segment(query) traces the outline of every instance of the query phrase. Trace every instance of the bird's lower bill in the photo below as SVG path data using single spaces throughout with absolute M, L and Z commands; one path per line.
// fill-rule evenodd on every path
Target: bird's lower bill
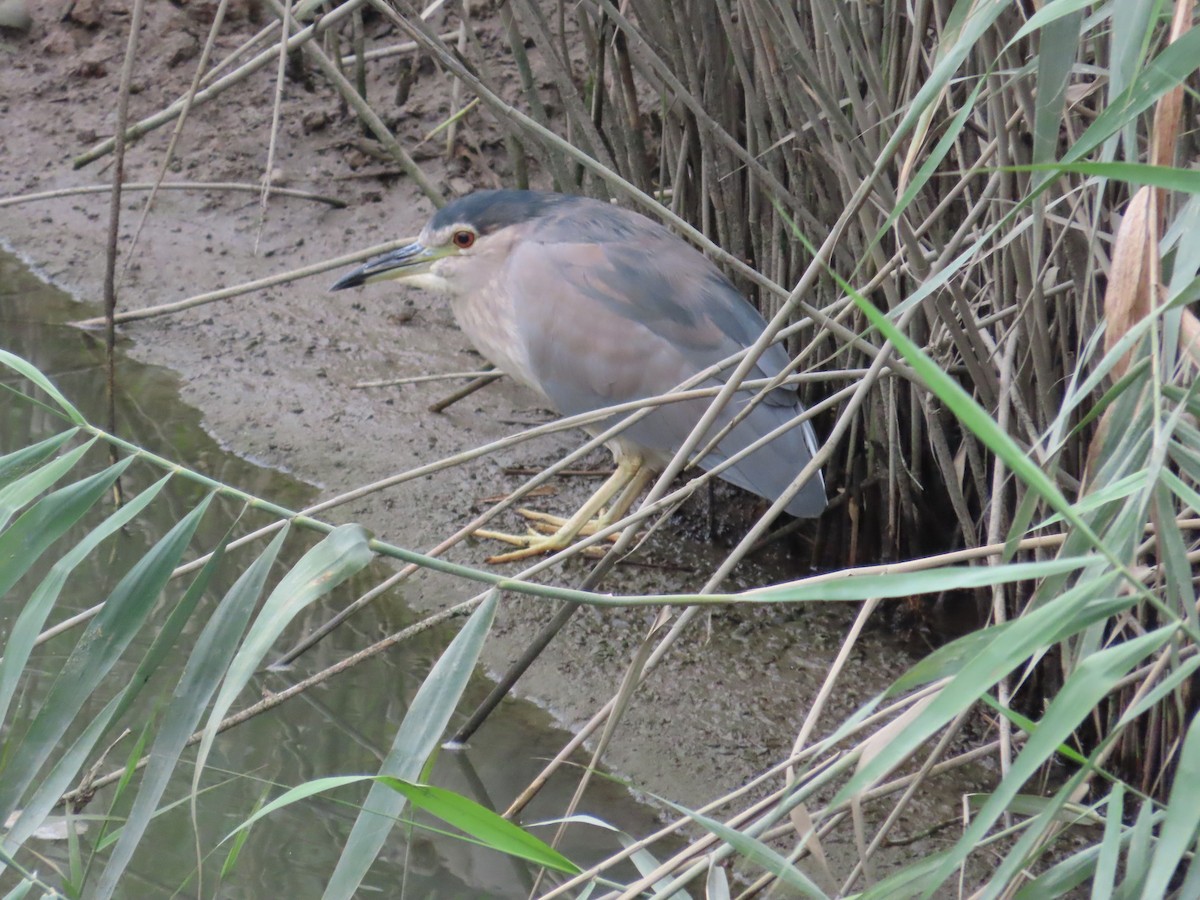
M 387 280 L 398 280 L 419 286 L 436 288 L 440 287 L 443 280 L 433 270 L 434 265 L 445 256 L 444 252 L 426 247 L 419 242 L 415 242 L 370 260 L 341 278 L 329 289 L 334 291 Z

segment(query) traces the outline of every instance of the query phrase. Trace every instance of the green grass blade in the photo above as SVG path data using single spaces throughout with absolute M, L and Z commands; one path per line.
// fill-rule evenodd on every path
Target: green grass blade
M 975 110 L 975 102 L 988 80 L 982 77 L 977 79 L 975 87 L 945 127 L 945 132 L 912 177 L 904 192 L 872 238 L 869 249 L 873 249 L 892 229 L 900 218 L 935 174 L 940 164 L 955 146 L 963 129 Z M 865 252 L 861 258 L 864 263 L 870 257 Z
M 85 878 L 85 869 L 80 848 L 79 837 L 70 808 L 65 811 L 64 818 L 66 828 L 68 852 L 69 878 L 63 882 L 69 892 L 77 896 L 82 895 Z
M 903 762 L 914 750 L 962 711 L 968 708 L 998 681 L 1040 649 L 1055 642 L 1056 631 L 1077 626 L 1082 615 L 1078 598 L 1066 595 L 1012 622 L 999 638 L 980 648 L 909 726 L 849 780 L 833 800 L 834 805 L 845 802 Z M 911 681 L 911 672 L 890 689 L 894 693 Z M 1136 601 L 1127 596 L 1119 601 L 1127 607 Z
M 113 845 L 118 842 L 124 830 L 123 823 L 106 832 L 102 837 L 97 840 L 94 848 L 97 853 L 103 852 Z M 245 780 L 245 775 L 238 773 L 208 785 L 201 791 L 201 795 L 215 793 L 228 786 L 241 783 Z M 159 819 L 165 815 L 185 806 L 191 801 L 191 794 L 185 794 L 179 798 L 160 807 L 154 812 L 153 819 Z
M 891 341 L 925 383 L 947 406 L 970 432 L 996 454 L 1027 487 L 1038 494 L 1055 510 L 1061 513 L 1079 535 L 1117 570 L 1133 591 L 1156 608 L 1166 620 L 1179 619 L 1173 611 L 1165 607 L 1145 586 L 1114 551 L 1074 509 L 1051 478 L 1030 454 L 1026 453 L 1013 439 L 957 382 L 895 326 L 892 322 L 871 303 L 856 292 L 851 292 L 854 302 L 887 339 Z M 1196 634 L 1190 632 L 1188 637 L 1197 638 Z
M 1200 510 L 1200 493 L 1193 487 L 1182 480 L 1168 469 L 1164 469 L 1161 474 L 1161 480 L 1181 501 L 1194 510 Z M 1181 449 L 1175 441 L 1172 450 Z
M 82 706 L 110 670 L 144 622 L 180 560 L 213 496 L 208 495 L 145 554 L 118 583 L 100 612 L 89 624 L 52 684 L 41 707 L 23 740 L 15 748 L 0 783 L 0 817 L 10 814 L 44 762 L 75 719 Z
M 1021 501 L 1013 515 L 1009 530 L 1005 539 L 1005 544 L 1001 559 L 1005 564 L 1015 558 L 1019 548 L 1019 542 L 1029 534 L 1030 524 L 1040 505 L 1040 500 L 1034 492 L 1024 492 Z
M 261 595 L 271 568 L 275 563 L 289 530 L 286 526 L 273 539 L 266 549 L 241 575 L 219 603 L 198 638 L 162 719 L 138 793 L 129 812 L 125 826 L 95 889 L 96 900 L 104 900 L 111 895 L 153 816 L 186 744 L 223 677 Z
M 1044 849 L 1057 822 L 1066 817 L 1065 811 L 1069 798 L 1078 788 L 1082 781 L 1084 772 L 1078 771 L 1049 798 L 1044 799 L 1042 808 L 1034 817 L 1023 822 L 1017 832 L 1019 836 L 1016 842 L 999 857 L 999 864 L 991 872 L 987 880 L 976 894 L 974 900 L 997 900 L 1002 896 L 1007 896 L 1016 884 L 1023 882 L 1030 868 L 1038 863 L 1037 857 Z M 1020 814 L 1015 808 L 1010 812 Z M 932 895 L 927 891 L 927 897 Z
M 262 819 L 282 808 L 325 793 L 350 785 L 373 780 L 378 776 L 358 775 L 329 776 L 311 780 L 288 790 L 276 798 L 258 808 L 232 831 L 222 839 L 222 843 L 233 839 L 238 833 L 249 829 Z
M 1130 474 L 1088 492 L 1075 505 L 1075 511 L 1081 515 L 1091 513 L 1110 503 L 1123 500 L 1143 490 L 1147 482 L 1147 473 L 1143 470 Z M 1042 530 L 1061 523 L 1064 519 L 1061 514 L 1055 513 L 1033 526 L 1033 530 Z
M 710 863 L 706 884 L 706 900 L 731 900 L 732 896 L 729 888 L 728 879 L 723 868 L 715 863 Z
M 167 475 L 130 500 L 94 529 L 81 541 L 57 561 L 43 580 L 35 589 L 17 617 L 5 646 L 4 658 L 0 662 L 0 721 L 6 721 L 9 707 L 36 640 L 71 573 L 99 544 L 134 520 L 157 495 L 170 479 L 172 475 Z
M 34 881 L 26 879 L 23 880 L 4 896 L 4 900 L 24 900 L 34 886 Z
M 1017 622 L 1009 621 L 970 632 L 938 648 L 921 659 L 897 680 L 889 690 L 890 694 L 898 694 L 956 674 L 971 660 L 977 658 L 981 651 L 1003 637 Z
M 1187 898 L 1200 897 L 1200 840 L 1192 849 L 1192 857 L 1185 877 L 1176 896 L 1180 898 Z
M 1104 834 L 1100 844 L 1095 876 L 1093 880 L 1091 896 L 1092 900 L 1111 900 L 1116 883 L 1117 869 L 1126 835 L 1123 823 L 1125 788 L 1119 781 L 1110 792 L 1107 805 Z
M 662 861 L 644 848 L 638 848 L 630 853 L 629 860 L 643 877 L 651 877 L 662 868 Z M 669 877 L 660 875 L 658 879 L 649 889 L 653 892 L 651 896 L 657 900 L 691 900 L 690 894 L 682 889 L 667 894 L 666 890 L 671 881 Z M 623 833 L 618 833 L 618 840 L 627 851 L 637 842 L 631 837 Z M 586 891 L 591 892 L 597 885 L 597 881 L 591 881 Z
M 895 695 L 950 675 L 956 675 L 971 667 L 979 678 L 990 677 L 1008 665 L 1016 665 L 1039 650 L 1123 611 L 1134 603 L 1129 597 L 1104 597 L 1088 599 L 1088 595 L 1111 584 L 1113 577 L 1110 572 L 1101 584 L 1079 584 L 1055 599 L 1015 620 L 970 633 L 934 651 L 911 667 L 889 690 L 889 695 Z M 997 666 L 986 670 L 977 667 L 985 654 L 990 658 L 995 654 Z
M 413 781 L 417 780 L 426 762 L 438 747 L 441 737 L 474 669 L 495 615 L 499 594 L 493 590 L 471 616 L 441 656 L 420 687 L 397 732 L 390 751 L 378 774 Z M 323 896 L 325 900 L 352 898 L 387 837 L 395 820 L 404 807 L 406 798 L 377 783 L 371 789 Z
M 49 488 L 74 467 L 80 459 L 97 441 L 93 439 L 44 465 L 40 468 L 17 479 L 0 490 L 0 529 L 5 528 L 15 513 Z
M 11 828 L 5 834 L 2 849 L 5 854 L 15 854 L 34 833 L 58 802 L 61 796 L 70 786 L 86 763 L 96 744 L 111 724 L 120 701 L 120 697 L 114 697 L 107 704 L 60 756 L 47 775 L 39 780 L 32 795 Z M 37 760 L 38 764 L 59 748 L 52 746 L 47 748 L 42 759 Z
M 877 883 L 859 895 L 855 895 L 854 900 L 904 900 L 919 896 L 924 892 L 929 881 L 937 870 L 945 854 L 943 851 L 918 858 L 907 864 L 894 874 Z
M 1153 900 L 1166 895 L 1173 876 L 1187 849 L 1196 843 L 1200 820 L 1200 806 L 1197 802 L 1196 791 L 1200 781 L 1200 715 L 1194 715 L 1186 732 L 1158 840 L 1149 870 L 1149 874 L 1141 895 L 1142 900 Z
M 896 128 L 895 137 L 900 137 L 911 131 L 921 117 L 929 115 L 938 98 L 973 47 L 1007 7 L 1006 3 L 993 0 L 982 2 L 960 0 L 955 5 L 938 45 L 938 59 L 909 105 L 905 115 Z
M 344 525 L 335 529 L 307 553 L 282 579 L 267 599 L 234 657 L 228 666 L 209 717 L 198 749 L 193 780 L 193 793 L 198 789 L 202 771 L 220 722 L 251 678 L 277 637 L 296 615 L 370 563 L 372 554 L 368 546 L 369 534 L 359 525 Z
M 1172 492 L 1161 478 L 1157 478 L 1152 490 L 1152 503 L 1157 513 L 1157 521 L 1163 525 L 1156 535 L 1159 557 L 1165 577 L 1163 583 L 1166 599 L 1181 616 L 1189 620 L 1193 628 L 1200 626 L 1196 612 L 1196 598 L 1192 568 L 1182 532 L 1173 525 L 1177 514 Z M 1165 468 L 1160 474 L 1165 475 Z
M 735 850 L 739 855 L 774 875 L 780 883 L 804 896 L 824 900 L 829 896 L 799 869 L 778 853 L 757 839 L 702 814 L 671 804 Z
M 1118 889 L 1118 897 L 1131 899 L 1140 895 L 1151 865 L 1154 827 L 1157 818 L 1153 802 L 1143 801 L 1136 820 L 1131 830 L 1131 837 L 1126 855 L 1125 876 Z
M 1037 9 L 1007 42 L 1007 49 L 1015 46 L 1021 41 L 1039 30 L 1044 30 L 1053 25 L 1063 18 L 1074 15 L 1086 9 L 1096 5 L 1088 0 L 1056 0 Z M 1104 15 L 1102 10 L 1099 15 Z
M 1009 771 L 946 858 L 934 879 L 937 884 L 943 883 L 976 847 L 1006 810 L 1019 791 L 1088 715 L 1096 705 L 1127 672 L 1166 643 L 1177 631 L 1175 626 L 1169 625 L 1095 653 L 1082 662 L 1062 687 L 1046 711 L 1036 731 L 1030 735 L 1024 748 L 1012 763 Z M 1009 878 L 1017 875 L 1025 861 L 1014 852 L 1004 859 L 988 885 L 999 891 Z
M 374 782 L 400 794 L 415 807 L 427 812 L 471 837 L 482 846 L 568 874 L 578 874 L 581 870 L 566 857 L 523 829 L 470 799 L 449 790 L 387 776 L 337 776 L 312 780 L 291 789 L 257 810 L 222 840 L 227 841 L 245 833 L 261 819 L 284 807 L 342 787 L 367 781 Z
M 1057 150 L 1068 81 L 1074 67 L 1078 49 L 1083 10 L 1077 9 L 1046 23 L 1041 30 L 1037 61 L 1037 90 L 1035 100 L 1032 158 L 1035 163 L 1045 163 L 1054 159 Z M 1053 7 L 1063 7 L 1062 3 L 1054 3 Z
M 120 693 L 112 718 L 116 719 L 124 714 L 157 670 L 178 639 L 200 600 L 205 594 L 213 576 L 224 560 L 225 548 L 233 533 L 232 528 L 226 533 L 179 601 L 175 604 L 164 623 L 157 627 L 153 640 L 134 674 Z M 153 727 L 152 718 L 143 723 L 141 735 L 114 793 L 112 801 L 114 806 L 127 787 L 144 745 Z
M 1160 0 L 1129 0 L 1125 2 L 1113 4 L 1111 46 L 1107 70 L 1108 80 L 1106 101 L 1110 104 L 1132 84 L 1145 60 L 1150 45 L 1156 36 L 1152 24 L 1162 7 Z M 1136 118 L 1131 117 L 1121 129 L 1126 156 L 1135 157 L 1139 153 Z M 1105 159 L 1115 156 L 1115 139 L 1105 146 Z
M 207 590 L 213 576 L 224 560 L 226 547 L 233 534 L 230 529 L 210 553 L 209 558 L 188 587 L 184 594 L 174 605 L 162 624 L 156 626 L 153 639 L 123 693 L 123 704 L 118 714 L 123 713 L 141 689 L 153 676 L 175 646 L 189 619 Z
M 116 812 L 119 803 L 124 805 L 123 799 L 138 770 L 138 764 L 142 757 L 156 724 L 156 710 L 151 710 L 150 714 L 144 718 L 138 738 L 133 747 L 126 753 L 126 764 L 116 785 L 111 793 L 107 817 L 103 817 L 99 834 L 91 842 L 93 850 L 93 862 L 100 847 L 109 844 L 112 833 L 122 827 L 120 818 Z
M 1037 722 L 1008 707 L 1002 706 L 997 699 L 990 694 L 984 694 L 980 699 L 998 715 L 1006 718 L 1018 728 L 1028 734 L 1032 734 L 1039 727 Z M 1057 750 L 1058 754 L 1067 760 L 1077 765 L 1086 765 L 1088 761 L 1086 756 L 1067 744 L 1060 744 Z
M 403 795 L 415 807 L 421 809 L 449 824 L 495 850 L 566 874 L 577 874 L 582 870 L 563 855 L 544 842 L 494 812 L 462 795 L 436 786 L 420 784 L 389 776 L 378 776 L 376 781 Z
M 1174 303 L 1178 297 L 1186 304 L 1191 302 L 1192 292 L 1196 290 L 1197 275 L 1200 274 L 1200 192 L 1189 199 L 1173 223 L 1163 243 L 1169 243 L 1174 236 L 1169 232 L 1178 231 L 1176 250 L 1170 277 L 1168 292 L 1169 302 Z
M 1092 557 L 1066 557 L 1037 562 L 1012 563 L 993 566 L 946 566 L 924 570 L 891 574 L 854 575 L 810 585 L 793 585 L 785 584 L 744 592 L 743 597 L 754 602 L 856 601 L 874 598 L 894 598 L 1036 580 L 1052 575 L 1076 571 L 1095 562 Z
M 222 881 L 231 875 L 237 864 L 242 849 L 250 834 L 250 829 L 240 830 L 235 837 L 220 870 L 220 877 Z M 255 810 L 260 809 L 264 804 L 266 797 L 266 791 L 259 796 L 255 806 Z
M 1008 166 L 1003 167 L 1003 171 L 1055 174 L 1079 174 L 1121 182 L 1139 186 L 1147 185 L 1188 194 L 1200 194 L 1200 171 L 1195 170 L 1138 163 L 1116 162 L 1053 162 L 1048 163 Z
M 1034 879 L 1017 892 L 1015 900 L 1046 900 L 1067 896 L 1077 896 L 1076 892 L 1079 887 L 1093 877 L 1097 861 L 1097 849 L 1094 845 L 1085 848 L 1061 860 Z
M 69 419 L 77 425 L 87 425 L 86 420 L 83 416 L 58 390 L 41 371 L 25 360 L 5 350 L 0 350 L 0 364 L 9 367 L 33 383 L 52 398 Z
M 12 481 L 33 470 L 79 433 L 79 428 L 73 428 L 27 447 L 22 448 L 0 457 L 0 487 L 6 486 Z
M 1113 98 L 1103 109 L 1064 156 L 1064 162 L 1079 162 L 1107 139 L 1155 103 L 1158 99 L 1188 78 L 1196 70 L 1196 60 L 1200 58 L 1200 29 L 1192 29 L 1163 49 L 1161 53 L 1139 70 L 1137 76 L 1125 91 Z
M 1091 402 L 1095 391 L 1102 389 L 1117 363 L 1127 352 L 1135 349 L 1145 338 L 1153 323 L 1153 317 L 1147 317 L 1130 329 L 1112 349 L 1101 357 L 1100 361 L 1089 365 L 1084 376 L 1063 399 L 1059 406 L 1057 417 L 1063 423 L 1054 430 L 1060 435 L 1052 450 L 1060 449 L 1065 443 L 1061 436 L 1064 430 L 1071 438 L 1086 434 L 1085 427 L 1101 416 L 1125 391 L 1138 388 L 1142 384 L 1149 366 L 1149 359 L 1144 357 L 1134 359 L 1127 371 L 1113 384 L 1105 389 L 1099 401 Z M 1071 415 L 1077 407 L 1086 402 L 1090 404 L 1078 418 Z M 1066 428 L 1068 421 L 1072 426 Z
M 133 457 L 127 457 L 101 472 L 62 488 L 44 497 L 28 509 L 7 529 L 0 535 L 0 596 L 5 595 L 51 545 L 85 515 L 133 461 Z

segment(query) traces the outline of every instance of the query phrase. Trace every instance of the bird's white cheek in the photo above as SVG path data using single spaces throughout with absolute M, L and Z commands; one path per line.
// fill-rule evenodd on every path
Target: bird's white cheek
M 424 289 L 444 293 L 448 293 L 450 289 L 449 282 L 434 269 L 427 272 L 408 276 L 402 279 L 402 283 Z

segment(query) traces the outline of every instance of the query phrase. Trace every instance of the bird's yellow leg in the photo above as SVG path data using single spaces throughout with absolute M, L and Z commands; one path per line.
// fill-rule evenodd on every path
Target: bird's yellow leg
M 642 465 L 640 459 L 624 457 L 618 462 L 616 470 L 572 517 L 564 520 L 553 517 L 561 524 L 549 535 L 531 529 L 526 535 L 516 535 L 477 529 L 474 536 L 501 541 L 519 547 L 516 551 L 487 558 L 487 563 L 500 564 L 558 551 L 567 547 L 582 533 L 591 533 L 603 526 L 593 522 L 609 500 L 617 496 L 613 510 L 620 508 L 622 516 L 641 490 L 650 474 Z M 528 518 L 544 521 L 543 517 L 520 509 L 521 514 Z

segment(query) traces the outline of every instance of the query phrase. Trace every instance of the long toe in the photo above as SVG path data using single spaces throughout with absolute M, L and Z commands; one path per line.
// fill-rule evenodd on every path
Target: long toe
M 531 528 L 542 534 L 549 535 L 555 534 L 567 527 L 571 520 L 551 514 L 522 508 L 515 511 L 530 522 Z M 606 516 L 601 516 L 590 519 L 579 527 L 575 533 L 575 537 L 587 537 L 594 534 L 611 523 Z M 615 541 L 619 537 L 619 533 L 607 536 L 608 541 Z
M 542 534 L 531 529 L 526 534 L 520 535 L 482 529 L 478 529 L 471 534 L 475 537 L 503 542 L 519 547 L 527 547 L 531 541 L 536 541 L 543 538 Z
M 517 539 L 526 545 L 520 549 L 506 553 L 487 557 L 485 561 L 489 564 L 497 565 L 526 559 L 542 555 L 551 554 L 563 549 L 569 542 L 557 534 L 546 536 L 538 534 L 532 534 L 525 539 Z M 508 541 L 513 544 L 518 541 Z

